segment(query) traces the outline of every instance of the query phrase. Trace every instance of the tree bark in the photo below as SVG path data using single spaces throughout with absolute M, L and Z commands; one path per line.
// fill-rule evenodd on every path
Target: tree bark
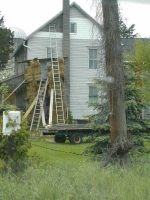
M 126 121 L 125 111 L 124 86 L 124 75 L 123 70 L 122 55 L 122 51 L 120 35 L 119 26 L 119 22 L 118 5 L 117 0 L 102 0 L 103 18 L 104 29 L 105 49 L 106 76 L 110 78 L 111 78 L 112 81 L 108 83 L 108 94 L 110 110 L 110 120 L 111 138 L 112 146 L 117 142 L 121 142 L 122 138 L 123 140 L 127 138 Z

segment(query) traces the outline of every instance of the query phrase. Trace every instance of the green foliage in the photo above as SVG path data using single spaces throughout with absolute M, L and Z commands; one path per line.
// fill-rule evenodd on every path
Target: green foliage
M 51 156 L 51 151 L 44 149 L 45 152 L 49 152 L 49 159 L 46 157 L 40 162 L 36 165 L 31 166 L 26 169 L 23 173 L 17 174 L 8 173 L 4 174 L 0 174 L 0 185 L 1 199 L 8 200 L 21 200 L 19 199 L 35 200 L 39 199 L 46 200 L 78 200 L 76 199 L 86 200 L 90 199 L 91 200 L 125 200 L 129 199 L 134 200 L 136 199 L 145 200 L 149 199 L 150 193 L 149 187 L 150 183 L 150 169 L 149 160 L 150 156 L 148 154 L 144 155 L 138 152 L 133 158 L 131 155 L 131 162 L 129 167 L 124 169 L 116 165 L 100 169 L 99 162 L 93 162 L 86 156 L 80 156 L 73 154 L 73 160 L 70 154 L 65 154 L 65 156 L 60 160 L 62 154 L 56 150 L 53 156 Z M 70 148 L 74 147 L 74 152 L 78 151 L 79 146 L 70 145 Z M 57 163 L 52 164 L 54 155 Z M 68 145 L 61 145 L 61 149 L 63 146 L 65 150 Z M 51 147 L 56 146 L 50 142 L 49 145 Z M 42 149 L 40 147 L 38 152 L 42 153 Z M 48 142 L 44 142 L 46 143 L 46 147 L 48 146 Z
M 149 89 L 150 81 L 150 40 L 148 39 L 138 39 L 140 40 L 135 40 L 134 47 L 132 52 L 126 56 L 126 59 L 132 62 L 136 68 L 139 73 L 141 74 L 142 80 L 141 84 L 142 88 L 141 87 L 142 93 L 148 102 L 150 101 L 150 93 Z
M 14 35 L 11 31 L 11 30 L 5 27 L 4 24 L 4 17 L 0 15 L 0 70 L 4 69 L 7 62 L 9 58 L 11 52 L 12 53 L 13 51 L 14 39 Z
M 9 86 L 4 83 L 4 85 L 3 83 L 0 87 L 0 94 L 7 95 L 8 93 Z
M 134 38 L 138 36 L 137 32 L 136 34 L 134 34 L 135 28 L 135 24 L 133 24 L 128 28 L 125 23 L 121 20 L 119 22 L 120 34 L 121 38 Z
M 13 105 L 9 104 L 5 102 L 3 102 L 8 95 L 9 86 L 5 84 L 1 84 L 3 85 L 0 85 L 0 103 L 1 101 L 0 108 L 0 115 L 2 115 L 3 111 L 8 110 L 16 110 L 16 107 Z
M 97 136 L 96 135 L 92 138 L 92 142 L 94 139 L 95 144 L 90 146 L 86 148 L 84 152 L 86 153 L 90 153 L 96 155 L 104 153 L 106 153 L 107 150 L 106 147 L 110 147 L 110 135 L 106 134 L 105 135 L 101 135 Z M 89 140 L 88 142 L 90 142 Z
M 145 99 L 142 90 L 141 83 L 142 79 L 142 75 L 138 72 L 136 67 L 133 63 L 131 67 L 130 64 L 126 64 L 125 67 L 125 83 L 126 101 L 125 99 L 126 112 L 127 128 L 128 134 L 133 134 L 148 133 L 150 126 L 150 124 L 148 120 L 146 120 L 142 119 L 142 112 L 143 108 L 146 108 L 149 104 Z
M 30 147 L 31 146 L 29 140 L 30 134 L 27 130 L 28 127 L 27 120 L 23 118 L 23 111 L 21 119 L 22 119 L 20 126 L 21 127 L 20 129 L 16 131 L 11 131 L 13 132 L 9 135 L 11 136 L 5 135 L 3 135 L 2 130 L 1 128 L 0 133 L 0 159 L 4 161 L 6 164 L 6 168 L 16 172 L 17 171 L 24 168 L 24 162 L 28 157 L 28 150 Z M 9 126 L 13 126 L 12 122 Z M 1 118 L 1 122 L 2 124 L 2 120 Z
M 132 64 L 132 66 L 129 64 L 124 64 L 125 78 L 125 102 L 126 112 L 127 128 L 128 134 L 132 134 L 147 133 L 149 130 L 150 126 L 150 122 L 147 120 L 143 120 L 141 114 L 142 116 L 142 112 L 143 108 L 146 108 L 149 104 L 144 98 L 142 91 L 142 88 L 138 85 L 141 79 L 142 81 L 142 75 L 137 71 L 136 67 Z M 92 106 L 99 112 L 96 114 L 88 116 L 89 119 L 91 123 L 89 124 L 92 129 L 97 130 L 101 133 L 100 134 L 110 133 L 109 118 L 108 120 L 109 108 L 108 101 L 101 101 L 101 96 L 99 96 L 100 100 L 97 104 L 90 104 L 90 106 Z M 103 93 L 103 91 L 100 92 Z M 106 91 L 105 94 L 106 96 Z
M 142 119 L 142 112 L 143 108 L 146 108 L 149 104 L 146 100 L 141 87 L 142 75 L 137 69 L 135 63 L 125 63 L 124 65 L 125 91 L 125 106 L 126 112 L 127 132 L 129 137 L 131 137 L 131 141 L 135 146 L 139 146 L 139 143 L 143 148 L 143 142 L 145 135 L 149 133 L 150 127 L 150 121 L 145 119 Z M 107 145 L 110 145 L 110 142 L 105 143 L 103 140 L 103 135 L 107 134 L 106 135 L 106 141 L 108 137 L 108 134 L 110 137 L 110 131 L 109 118 L 108 116 L 109 112 L 109 108 L 108 101 L 101 100 L 102 93 L 106 95 L 105 88 L 104 91 L 102 89 L 99 97 L 100 99 L 97 104 L 90 104 L 90 106 L 92 106 L 96 109 L 98 113 L 93 115 L 89 116 L 90 123 L 89 125 L 93 130 L 97 130 L 99 133 L 99 138 L 97 144 L 96 144 L 92 147 L 91 147 L 86 151 L 91 151 L 93 154 L 94 150 L 96 154 L 101 152 L 102 153 L 104 152 L 103 148 L 105 145 L 105 151 Z M 137 140 L 137 136 L 132 142 L 133 135 L 137 135 L 140 136 L 140 144 L 139 141 L 139 137 Z M 103 88 L 101 82 L 97 82 L 101 84 L 101 88 Z M 107 100 L 107 95 L 106 98 Z M 102 141 L 101 139 L 102 136 Z
M 68 111 L 68 118 L 67 118 L 65 123 L 68 124 L 72 124 L 73 120 L 73 117 L 71 111 Z
M 137 32 L 135 35 L 134 31 L 135 33 L 135 24 L 133 24 L 129 27 L 126 27 L 128 26 L 124 23 L 122 15 L 120 11 L 119 12 L 119 22 L 120 36 L 122 38 L 134 38 L 138 37 L 138 36 Z

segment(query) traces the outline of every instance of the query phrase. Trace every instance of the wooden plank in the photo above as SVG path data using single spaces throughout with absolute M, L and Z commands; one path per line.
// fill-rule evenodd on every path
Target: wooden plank
M 42 125 L 45 127 L 46 126 L 45 115 L 44 109 L 41 101 L 40 105 L 41 113 L 42 121 Z
M 50 96 L 50 100 L 49 113 L 49 125 L 52 125 L 52 121 L 53 109 L 53 99 L 54 93 L 54 89 L 51 89 Z
M 3 101 L 1 102 L 4 103 L 16 90 L 27 80 L 23 80 L 15 89 L 11 92 L 7 98 Z
M 29 107 L 25 114 L 24 114 L 23 118 L 26 118 L 29 114 L 35 105 L 37 97 L 36 97 L 32 103 Z

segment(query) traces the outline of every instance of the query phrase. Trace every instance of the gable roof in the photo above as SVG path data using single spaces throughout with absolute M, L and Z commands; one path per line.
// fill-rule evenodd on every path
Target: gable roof
M 70 8 L 74 6 L 75 7 L 84 15 L 89 19 L 101 29 L 102 28 L 100 24 L 86 12 L 76 3 L 74 2 L 70 4 Z M 63 14 L 63 11 L 60 12 L 56 15 L 41 26 L 30 34 L 23 40 L 26 41 L 29 39 L 36 33 L 50 23 L 62 14 Z M 23 45 L 23 41 L 14 52 L 11 57 L 11 60 L 15 55 L 16 53 L 20 50 Z

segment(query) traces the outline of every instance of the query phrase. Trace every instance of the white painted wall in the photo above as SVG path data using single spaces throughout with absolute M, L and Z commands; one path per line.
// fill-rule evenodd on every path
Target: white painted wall
M 89 84 L 93 83 L 93 78 L 96 76 L 97 70 L 89 69 L 88 62 L 89 50 L 90 46 L 92 48 L 94 44 L 94 40 L 99 37 L 99 32 L 98 27 L 94 26 L 93 22 L 84 16 L 80 15 L 77 15 L 79 11 L 78 10 L 76 14 L 75 8 L 70 15 L 70 22 L 77 23 L 77 33 L 73 34 L 70 34 L 70 84 L 70 99 L 70 109 L 72 113 L 74 119 L 84 119 L 84 115 L 92 114 L 95 112 L 92 108 L 88 108 L 87 103 L 89 99 Z M 46 58 L 46 47 L 48 47 L 50 43 L 50 34 L 47 32 L 43 32 L 39 31 L 39 32 L 33 35 L 33 37 L 28 40 L 28 44 L 31 48 L 31 51 L 29 48 L 27 54 L 27 59 L 32 59 L 36 57 L 41 58 Z M 62 57 L 62 40 L 63 36 L 62 33 L 56 33 L 58 44 L 58 55 Z

